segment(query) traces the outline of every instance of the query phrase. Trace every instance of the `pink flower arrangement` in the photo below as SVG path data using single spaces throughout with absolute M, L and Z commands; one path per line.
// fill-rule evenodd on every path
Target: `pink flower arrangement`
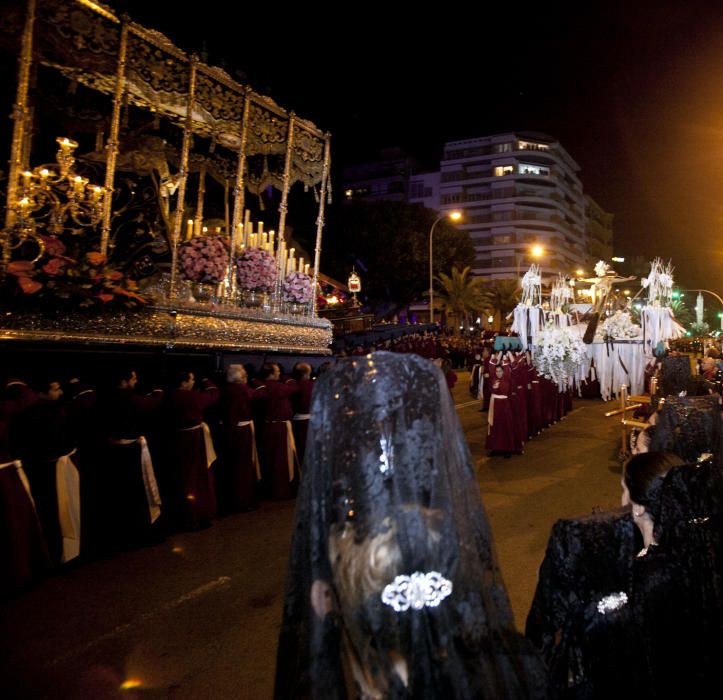
M 217 284 L 223 280 L 229 263 L 229 253 L 226 241 L 222 236 L 199 236 L 191 239 L 180 246 L 178 252 L 178 259 L 181 272 L 184 278 L 192 282 Z
M 237 278 L 239 287 L 244 290 L 263 292 L 270 292 L 277 280 L 278 272 L 275 258 L 270 253 L 259 248 L 250 248 L 243 251 L 237 259 Z
M 310 277 L 303 272 L 297 271 L 288 274 L 283 283 L 283 295 L 284 301 L 304 304 L 312 301 L 312 282 Z

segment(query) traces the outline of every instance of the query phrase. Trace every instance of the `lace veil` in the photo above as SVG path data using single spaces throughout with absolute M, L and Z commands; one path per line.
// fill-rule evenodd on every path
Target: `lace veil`
M 381 353 L 344 360 L 322 376 L 315 388 L 305 465 L 297 507 L 277 661 L 276 698 L 341 698 L 357 695 L 391 698 L 541 697 L 545 682 L 540 663 L 526 642 L 515 630 L 509 603 L 493 549 L 490 528 L 482 506 L 470 455 L 442 372 L 418 356 Z
M 718 395 L 706 396 L 668 396 L 659 416 L 648 451 L 662 451 L 675 452 L 686 462 L 695 463 L 703 453 L 719 453 L 721 444 L 721 415 Z

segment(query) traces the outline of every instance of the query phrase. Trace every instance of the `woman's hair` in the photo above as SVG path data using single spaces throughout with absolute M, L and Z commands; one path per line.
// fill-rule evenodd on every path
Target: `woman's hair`
M 344 623 L 344 637 L 347 660 L 365 696 L 374 698 L 387 696 L 395 662 L 403 658 L 400 632 L 389 618 L 382 624 L 385 630 L 382 634 L 372 631 L 380 623 L 370 611 L 378 608 L 383 591 L 388 584 L 392 583 L 397 575 L 410 573 L 411 562 L 407 561 L 399 541 L 400 536 L 410 537 L 406 525 L 397 524 L 391 517 L 383 519 L 379 533 L 359 539 L 352 522 L 332 528 L 329 539 L 329 556 L 335 588 Z M 442 537 L 439 527 L 444 516 L 440 511 L 413 506 L 401 508 L 398 516 L 402 524 L 409 518 L 420 518 L 423 525 L 415 534 L 416 548 L 426 551 L 432 562 L 439 559 Z
M 624 482 L 628 489 L 632 501 L 645 507 L 654 519 L 659 508 L 659 504 L 664 478 L 673 467 L 684 464 L 683 460 L 673 452 L 652 451 L 633 456 L 625 463 L 623 475 Z
M 407 573 L 401 570 L 404 566 L 403 557 L 397 539 L 397 527 L 388 516 L 383 522 L 382 530 L 379 534 L 359 540 L 355 535 L 353 524 L 347 523 L 341 528 L 332 528 L 329 541 L 329 555 L 336 587 L 341 604 L 354 606 L 362 604 L 364 600 L 370 596 L 378 594 L 400 573 Z M 424 532 L 427 552 L 433 553 L 439 544 L 441 535 L 435 525 L 435 521 L 439 521 L 441 513 L 420 507 L 420 514 L 425 525 Z M 410 508 L 405 510 L 409 512 L 418 509 Z

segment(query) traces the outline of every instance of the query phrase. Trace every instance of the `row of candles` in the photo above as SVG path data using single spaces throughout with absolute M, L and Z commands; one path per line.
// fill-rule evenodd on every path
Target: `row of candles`
M 310 266 L 302 256 L 296 257 L 295 247 L 287 248 L 285 240 L 278 240 L 274 230 L 264 231 L 264 224 L 260 220 L 257 224 L 256 232 L 250 218 L 250 212 L 246 209 L 244 222 L 238 224 L 237 247 L 239 251 L 252 248 L 259 248 L 267 252 L 275 257 L 280 278 L 294 272 L 302 272 L 308 275 L 310 271 Z M 192 219 L 187 220 L 186 239 L 190 241 L 198 227 L 197 222 Z M 210 229 L 206 226 L 201 226 L 200 231 L 202 235 L 208 234 Z M 216 226 L 214 233 L 221 234 L 222 230 L 220 226 Z

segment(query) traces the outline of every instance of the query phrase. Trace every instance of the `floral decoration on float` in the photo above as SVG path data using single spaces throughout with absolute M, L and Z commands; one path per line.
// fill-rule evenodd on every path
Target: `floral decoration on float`
M 595 338 L 596 342 L 602 342 L 606 340 L 631 339 L 636 339 L 640 337 L 641 331 L 641 327 L 633 322 L 630 313 L 624 310 L 618 310 L 612 315 L 605 319 L 598 331 Z
M 309 275 L 300 271 L 289 272 L 282 284 L 283 298 L 285 302 L 290 305 L 289 310 L 293 313 L 299 313 L 307 308 L 313 297 L 312 281 Z
M 51 235 L 38 235 L 36 240 L 40 250 L 35 258 L 14 260 L 7 264 L 5 286 L 11 297 L 19 292 L 24 306 L 53 310 L 68 308 L 90 311 L 116 307 L 132 308 L 144 305 L 147 300 L 138 293 L 137 282 L 109 263 L 105 255 L 96 251 L 86 251 L 78 240 L 70 248 L 58 237 Z
M 537 346 L 533 359 L 534 364 L 538 372 L 555 383 L 561 393 L 572 386 L 574 381 L 585 376 L 589 362 L 586 347 L 575 327 L 563 326 L 556 326 L 549 320 L 542 331 L 537 337 Z
M 660 258 L 655 258 L 651 263 L 651 269 L 649 275 L 641 280 L 641 285 L 647 292 L 648 297 L 647 303 L 641 311 L 641 317 L 642 335 L 646 353 L 650 358 L 660 343 L 666 344 L 670 340 L 682 337 L 685 333 L 683 326 L 675 319 L 671 306 L 674 285 L 673 268 L 669 261 L 666 266 Z
M 230 256 L 227 242 L 225 238 L 215 235 L 194 237 L 181 245 L 178 250 L 178 263 L 183 278 L 193 283 L 192 293 L 197 302 L 207 302 L 212 300 L 215 292 L 215 287 L 224 280 L 228 267 Z
M 271 292 L 278 278 L 278 269 L 276 261 L 273 255 L 267 251 L 257 247 L 252 247 L 244 250 L 238 257 L 236 261 L 238 287 L 242 291 L 243 302 L 249 306 L 260 306 L 263 302 L 263 296 Z

